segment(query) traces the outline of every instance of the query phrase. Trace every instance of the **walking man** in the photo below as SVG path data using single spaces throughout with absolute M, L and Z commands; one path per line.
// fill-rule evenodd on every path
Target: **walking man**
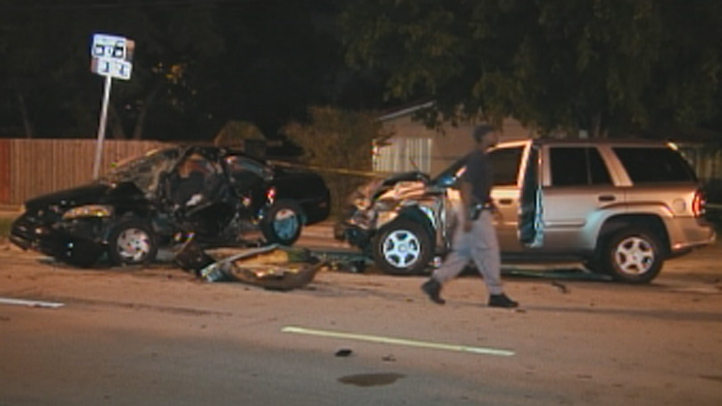
M 452 250 L 443 263 L 421 287 L 422 291 L 435 303 L 444 305 L 445 301 L 440 294 L 443 284 L 458 275 L 469 262 L 473 260 L 484 281 L 489 294 L 488 307 L 515 308 L 519 304 L 504 294 L 501 279 L 500 249 L 493 221 L 495 207 L 490 196 L 490 191 L 493 184 L 493 169 L 486 150 L 497 144 L 499 136 L 494 128 L 488 125 L 480 125 L 473 130 L 473 137 L 476 143 L 475 149 L 469 154 L 466 165 L 466 169 L 460 180 L 460 191 L 463 209 L 459 216 L 460 221 L 453 237 Z

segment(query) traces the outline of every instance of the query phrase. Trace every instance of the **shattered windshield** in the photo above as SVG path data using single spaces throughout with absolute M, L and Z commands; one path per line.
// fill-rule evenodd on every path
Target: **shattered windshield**
M 110 173 L 101 177 L 100 181 L 111 183 L 132 182 L 146 194 L 155 192 L 161 173 L 170 171 L 180 156 L 180 150 L 176 148 L 155 150 L 149 152 L 143 156 L 120 162 Z

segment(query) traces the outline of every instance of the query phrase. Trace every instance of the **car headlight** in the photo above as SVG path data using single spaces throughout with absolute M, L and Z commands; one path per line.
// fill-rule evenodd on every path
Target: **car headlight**
M 112 216 L 113 212 L 112 206 L 102 205 L 86 205 L 73 208 L 64 213 L 62 217 L 63 220 L 69 220 L 86 217 L 108 217 Z

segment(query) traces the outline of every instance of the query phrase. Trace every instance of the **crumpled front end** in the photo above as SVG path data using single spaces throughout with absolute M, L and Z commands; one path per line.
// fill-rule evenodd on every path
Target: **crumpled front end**
M 45 210 L 29 210 L 25 212 L 13 222 L 10 233 L 10 241 L 19 247 L 26 250 L 31 249 L 50 255 L 55 251 L 56 244 L 55 241 L 59 238 L 59 234 L 53 226 L 60 220 L 61 216 L 56 210 L 50 209 Z
M 376 180 L 359 187 L 349 196 L 348 201 L 349 205 L 347 213 L 341 220 L 334 225 L 334 238 L 340 241 L 346 241 L 351 245 L 363 249 L 368 245 L 372 237 L 376 222 L 377 214 L 372 198 L 380 185 L 381 180 Z
M 422 211 L 434 228 L 438 222 L 439 205 L 443 198 L 443 191 L 429 184 L 428 180 L 418 174 L 404 174 L 385 179 L 377 179 L 360 187 L 349 197 L 349 214 L 336 224 L 334 231 L 334 235 L 337 240 L 346 241 L 353 246 L 364 249 L 369 246 L 375 233 L 385 225 L 393 221 L 406 210 L 413 209 Z
M 9 238 L 12 243 L 25 250 L 33 250 L 53 257 L 60 260 L 78 264 L 92 264 L 104 252 L 105 248 L 101 237 L 103 225 L 100 218 L 77 220 L 64 220 L 60 208 L 51 207 L 44 209 L 29 209 L 13 222 Z

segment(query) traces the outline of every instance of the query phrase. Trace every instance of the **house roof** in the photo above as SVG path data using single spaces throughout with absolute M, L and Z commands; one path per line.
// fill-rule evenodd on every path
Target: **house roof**
M 425 102 L 409 105 L 390 110 L 378 117 L 378 121 L 382 122 L 387 121 L 401 117 L 410 115 L 420 110 L 428 108 L 434 105 L 434 101 Z

